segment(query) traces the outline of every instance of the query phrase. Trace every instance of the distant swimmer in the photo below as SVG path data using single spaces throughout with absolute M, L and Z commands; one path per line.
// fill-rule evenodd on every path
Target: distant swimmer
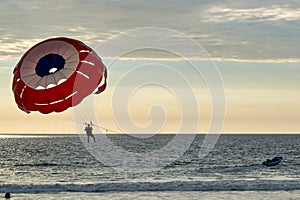
M 86 133 L 88 138 L 88 144 L 89 142 L 89 138 L 92 137 L 94 141 L 95 142 L 96 142 L 95 138 L 92 132 L 93 130 L 92 126 L 92 122 L 89 123 L 91 124 L 87 124 L 87 125 L 84 130 L 85 130 Z
M 10 193 L 8 191 L 6 194 L 5 192 L 5 197 L 6 199 L 10 199 Z

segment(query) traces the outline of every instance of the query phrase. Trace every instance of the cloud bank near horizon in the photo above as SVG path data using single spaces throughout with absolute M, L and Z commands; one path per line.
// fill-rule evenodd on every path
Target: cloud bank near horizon
M 268 2 L 259 0 L 238 2 L 232 0 L 220 1 L 202 1 L 190 0 L 184 2 L 177 0 L 171 2 L 141 1 L 121 1 L 117 0 L 111 1 L 66 1 L 63 5 L 57 1 L 41 2 L 33 1 L 0 1 L 0 8 L 0 32 L 1 36 L 0 41 L 0 60 L 17 59 L 30 47 L 40 41 L 50 37 L 64 36 L 77 38 L 94 47 L 108 38 L 126 30 L 141 27 L 159 27 L 173 29 L 179 31 L 195 40 L 205 48 L 213 59 L 218 60 L 253 62 L 299 62 L 300 41 L 299 37 L 300 31 L 300 3 L 291 0 L 283 2 L 277 1 Z M 162 54 L 157 54 L 155 58 L 169 58 Z M 191 58 L 198 58 L 189 48 Z M 141 53 L 136 58 L 150 57 Z M 180 46 L 180 37 L 173 40 Z

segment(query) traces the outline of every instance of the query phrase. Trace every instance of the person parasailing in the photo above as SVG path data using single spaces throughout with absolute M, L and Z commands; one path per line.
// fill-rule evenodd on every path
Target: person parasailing
M 93 130 L 92 126 L 93 126 L 92 122 L 88 123 L 86 123 L 86 125 L 85 129 L 84 129 L 87 135 L 88 139 L 88 144 L 89 142 L 90 137 L 92 137 L 94 141 L 95 142 L 96 142 L 95 137 L 92 132 Z

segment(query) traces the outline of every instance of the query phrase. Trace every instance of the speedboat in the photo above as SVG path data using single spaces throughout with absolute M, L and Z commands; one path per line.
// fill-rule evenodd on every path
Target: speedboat
M 279 164 L 283 159 L 283 157 L 274 157 L 272 160 L 268 159 L 268 160 L 263 162 L 262 164 L 266 166 L 273 166 Z

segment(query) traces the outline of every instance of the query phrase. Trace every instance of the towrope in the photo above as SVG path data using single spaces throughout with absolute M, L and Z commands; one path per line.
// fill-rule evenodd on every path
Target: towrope
M 98 124 L 96 117 L 97 110 L 94 105 L 94 97 L 91 95 L 78 106 L 74 108 L 74 116 L 78 133 L 82 133 L 84 128 L 82 124 L 77 122 L 87 118 L 95 123 L 95 132 L 96 142 L 88 143 L 85 134 L 79 134 L 83 144 L 94 157 L 105 165 L 119 170 L 131 172 L 146 172 L 158 170 L 170 164 L 179 158 L 188 150 L 196 135 L 199 125 L 199 115 L 200 111 L 199 104 L 200 99 L 186 74 L 172 66 L 156 62 L 156 58 L 144 63 L 137 62 L 137 64 L 123 69 L 121 74 L 113 87 L 111 103 L 114 121 L 121 131 L 132 137 L 136 137 L 140 140 L 145 140 L 160 132 L 163 128 L 169 116 L 163 105 L 156 104 L 149 108 L 150 123 L 146 126 L 142 127 L 137 125 L 132 118 L 129 107 L 129 103 L 137 91 L 149 86 L 156 87 L 160 87 L 172 94 L 177 101 L 180 112 L 180 122 L 178 130 L 169 142 L 160 148 L 145 152 L 140 152 L 130 151 L 112 142 L 106 134 L 101 131 L 101 122 Z M 103 58 L 110 58 L 111 62 L 105 64 L 109 72 L 115 62 L 122 62 L 122 59 L 131 53 L 150 50 L 158 53 L 165 52 L 175 55 L 177 59 L 185 61 L 199 80 L 199 82 L 204 82 L 207 89 L 210 95 L 212 108 L 209 128 L 199 149 L 199 159 L 203 158 L 209 153 L 216 143 L 222 130 L 225 117 L 225 93 L 222 78 L 215 64 L 210 58 L 206 50 L 193 39 L 177 31 L 163 28 L 151 27 L 133 29 L 122 32 L 101 42 L 94 50 Z M 132 83 L 127 87 L 120 87 L 129 82 Z M 184 91 L 178 87 L 179 82 Z M 149 134 L 134 134 L 132 133 L 151 133 Z M 88 116 L 84 116 L 84 112 L 89 113 Z M 204 64 L 200 66 L 200 62 Z

